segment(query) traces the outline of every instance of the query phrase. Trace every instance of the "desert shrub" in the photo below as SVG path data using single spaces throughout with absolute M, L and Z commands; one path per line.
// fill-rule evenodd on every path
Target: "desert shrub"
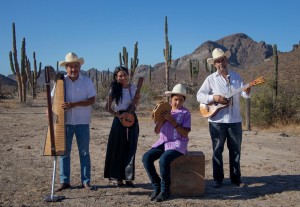
M 259 90 L 253 91 L 251 98 L 250 111 L 250 119 L 251 125 L 262 127 L 267 127 L 274 126 L 277 124 L 286 125 L 291 124 L 295 124 L 300 123 L 299 112 L 300 105 L 299 104 L 298 97 L 295 92 L 285 88 L 282 86 L 278 92 L 277 100 L 275 106 L 273 106 L 273 93 L 272 88 L 266 84 L 259 87 Z M 242 98 L 241 105 L 241 109 L 244 120 L 245 120 L 244 113 L 245 115 L 245 102 Z
M 272 101 L 272 91 L 268 89 L 266 90 L 262 88 L 261 89 L 260 91 L 253 92 L 250 101 L 251 102 L 250 107 L 250 119 L 251 125 L 257 126 L 264 127 L 270 126 L 273 122 L 272 109 L 273 106 Z M 246 108 L 245 107 L 245 100 L 241 98 L 241 110 L 243 118 L 244 121 L 245 120 L 245 116 L 244 118 Z
M 279 96 L 277 97 L 277 101 L 274 108 L 274 121 L 275 123 L 279 123 L 283 125 L 293 124 L 297 124 L 300 123 L 299 111 L 300 107 L 299 96 L 295 92 L 290 89 L 292 88 L 282 88 L 279 92 Z

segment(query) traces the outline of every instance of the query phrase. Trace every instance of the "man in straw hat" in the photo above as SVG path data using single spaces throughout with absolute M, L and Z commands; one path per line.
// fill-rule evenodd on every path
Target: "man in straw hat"
M 189 140 L 188 135 L 191 129 L 191 115 L 187 108 L 186 109 L 183 105 L 188 94 L 187 94 L 185 86 L 181 84 L 174 85 L 173 91 L 166 91 L 165 94 L 171 97 L 171 106 L 172 108 L 171 113 L 162 112 L 161 116 L 166 120 L 161 123 L 155 123 L 154 133 L 159 134 L 159 139 L 153 144 L 151 149 L 144 154 L 142 160 L 143 163 L 152 185 L 154 190 L 149 198 L 152 201 L 160 202 L 165 200 L 169 198 L 170 194 L 171 177 L 170 176 L 170 166 L 171 162 L 180 156 L 185 154 L 187 150 L 187 145 Z M 160 176 L 157 173 L 155 168 L 154 163 L 159 158 Z
M 222 183 L 224 178 L 223 161 L 222 155 L 226 138 L 227 140 L 227 145 L 229 152 L 230 175 L 231 183 L 237 186 L 246 186 L 241 180 L 240 160 L 241 154 L 242 132 L 242 118 L 240 112 L 240 94 L 245 98 L 249 98 L 250 88 L 245 89 L 242 93 L 237 94 L 230 98 L 225 98 L 226 95 L 235 90 L 243 86 L 243 79 L 235 72 L 227 69 L 228 59 L 232 53 L 228 50 L 225 52 L 219 48 L 215 48 L 212 53 L 212 58 L 207 59 L 207 64 L 213 64 L 217 70 L 216 72 L 208 76 L 205 80 L 197 93 L 197 99 L 200 103 L 207 104 L 215 103 L 215 104 L 223 104 L 224 108 L 220 109 L 215 115 L 208 118 L 209 124 L 209 128 L 213 149 L 213 155 L 212 159 L 213 165 L 214 188 L 218 188 L 222 187 Z
M 79 58 L 75 53 L 71 52 L 65 56 L 65 60 L 60 62 L 60 66 L 65 67 L 67 73 L 65 76 L 65 85 L 66 101 L 61 105 L 66 111 L 66 155 L 60 157 L 60 185 L 57 191 L 61 191 L 70 187 L 70 157 L 72 146 L 72 142 L 74 134 L 76 136 L 80 159 L 81 177 L 82 187 L 89 190 L 93 190 L 90 184 L 91 174 L 90 176 L 91 166 L 89 148 L 90 136 L 89 125 L 91 117 L 91 106 L 95 101 L 96 92 L 93 83 L 89 77 L 80 74 L 81 65 L 84 63 L 84 58 Z M 53 90 L 55 90 L 55 86 Z

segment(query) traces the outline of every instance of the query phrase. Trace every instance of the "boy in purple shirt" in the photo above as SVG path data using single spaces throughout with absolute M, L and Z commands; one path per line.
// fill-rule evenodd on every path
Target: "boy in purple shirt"
M 153 144 L 151 149 L 144 154 L 142 161 L 154 189 L 153 193 L 151 194 L 149 198 L 152 202 L 153 200 L 160 202 L 165 200 L 169 198 L 170 194 L 170 186 L 171 182 L 170 173 L 170 166 L 171 162 L 180 156 L 185 154 L 187 150 L 187 145 L 189 140 L 188 135 L 191 129 L 191 115 L 189 111 L 183 105 L 187 95 L 185 86 L 181 84 L 176 84 L 172 90 L 164 93 L 171 96 L 171 108 L 172 106 L 171 114 L 162 112 L 161 116 L 164 118 L 164 122 L 160 123 L 155 123 L 154 133 L 159 134 L 159 139 Z M 155 168 L 154 162 L 159 159 L 160 175 L 158 175 Z

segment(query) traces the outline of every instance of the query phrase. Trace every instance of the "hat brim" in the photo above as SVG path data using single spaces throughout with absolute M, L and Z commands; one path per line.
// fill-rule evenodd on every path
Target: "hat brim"
M 173 95 L 171 94 L 184 96 L 186 97 L 190 95 L 189 94 L 183 93 L 179 93 L 170 91 L 166 91 L 165 94 L 165 95 L 169 96 Z
M 78 62 L 81 64 L 79 65 L 83 65 L 84 63 L 84 59 L 82 58 L 77 59 L 79 60 L 69 61 L 60 61 L 59 64 L 60 66 L 65 67 L 66 65 L 66 64 Z
M 223 55 L 216 58 L 208 58 L 207 61 L 208 64 L 214 64 L 214 61 L 220 58 L 225 57 L 228 59 L 230 59 L 228 58 L 232 55 L 231 54 L 230 50 L 227 50 Z

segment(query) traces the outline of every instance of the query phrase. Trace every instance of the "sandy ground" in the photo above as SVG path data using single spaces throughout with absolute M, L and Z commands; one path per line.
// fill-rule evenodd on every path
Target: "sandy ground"
M 94 192 L 80 188 L 80 179 L 79 160 L 75 140 L 73 143 L 71 181 L 72 188 L 55 194 L 66 196 L 64 200 L 54 203 L 44 202 L 44 197 L 50 194 L 53 165 L 53 157 L 47 157 L 43 156 L 45 137 L 48 124 L 45 113 L 46 109 L 46 99 L 41 94 L 37 100 L 30 100 L 25 104 L 18 103 L 16 99 L 0 100 L 0 158 L 1 162 L 0 171 L 0 206 L 20 206 L 24 207 L 33 206 L 211 206 L 230 206 L 234 207 L 243 206 L 300 206 L 300 132 L 299 127 L 290 127 L 262 130 L 244 131 L 241 162 L 243 181 L 247 183 L 249 187 L 241 188 L 233 186 L 228 178 L 228 149 L 224 151 L 225 182 L 222 188 L 216 189 L 212 187 L 212 169 L 211 158 L 212 150 L 206 120 L 195 111 L 192 115 L 192 130 L 190 134 L 189 151 L 203 151 L 205 155 L 206 188 L 205 195 L 198 197 L 181 198 L 172 196 L 169 200 L 162 203 L 153 202 L 148 200 L 148 196 L 151 192 L 151 185 L 141 162 L 141 158 L 143 154 L 157 138 L 154 134 L 152 121 L 149 116 L 139 116 L 140 126 L 140 134 L 136 159 L 136 188 L 117 188 L 108 184 L 108 180 L 103 178 L 103 172 L 107 140 L 112 120 L 112 117 L 101 111 L 94 111 L 91 126 L 91 141 L 90 146 L 92 165 L 92 184 L 95 188 Z M 59 165 L 57 165 L 55 188 L 59 185 L 58 173 Z

